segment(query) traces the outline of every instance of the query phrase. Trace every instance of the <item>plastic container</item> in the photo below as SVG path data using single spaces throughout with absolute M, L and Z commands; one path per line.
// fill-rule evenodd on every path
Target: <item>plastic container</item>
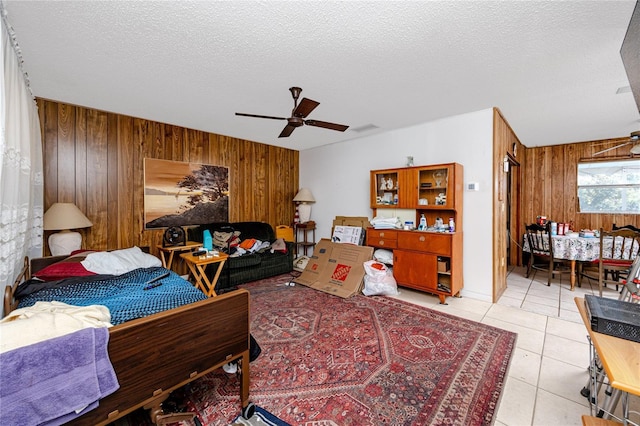
M 550 222 L 550 233 L 553 237 L 554 236 L 558 235 L 558 224 L 555 222 Z
M 449 232 L 455 232 L 455 223 L 453 217 L 450 217 L 449 220 Z
M 203 247 L 205 250 L 210 251 L 213 249 L 213 242 L 211 232 L 208 230 L 204 230 L 203 235 Z
M 425 217 L 424 214 L 421 214 L 421 216 L 418 229 L 419 230 L 423 231 L 427 229 L 427 222 Z

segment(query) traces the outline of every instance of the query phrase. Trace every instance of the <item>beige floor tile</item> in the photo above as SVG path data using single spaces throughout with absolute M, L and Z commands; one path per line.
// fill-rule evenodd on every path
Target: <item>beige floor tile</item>
M 416 290 L 404 288 L 400 287 L 398 290 L 399 294 L 392 297 L 422 306 L 431 307 L 435 304 L 439 303 L 439 298 L 428 293 L 416 291 Z
M 578 404 L 587 406 L 589 401 L 580 394 L 580 390 L 586 385 L 589 376 L 587 371 L 588 363 L 582 366 L 575 366 L 571 364 L 553 359 L 543 355 L 542 360 L 538 385 L 538 390 L 542 389 L 556 395 L 572 401 Z
M 507 288 L 519 288 L 528 290 L 531 284 L 531 280 L 508 280 L 507 284 Z
M 577 324 L 581 324 L 584 325 L 582 318 L 578 312 L 561 309 L 560 312 L 559 318 L 564 320 L 573 322 Z
M 534 282 L 528 291 L 528 296 L 531 295 L 551 299 L 557 301 L 559 300 L 560 289 L 557 286 L 553 285 L 549 287 L 535 283 Z
M 526 311 L 538 314 L 545 316 L 558 316 L 558 303 L 556 302 L 555 306 L 542 305 L 537 303 L 531 302 L 528 296 L 522 304 L 522 309 Z
M 547 316 L 529 312 L 528 312 L 510 307 L 494 304 L 488 311 L 486 316 L 502 320 L 502 321 L 514 323 L 520 326 L 530 328 L 535 330 L 544 331 L 546 328 L 546 324 Z
M 496 420 L 507 426 L 519 426 L 532 424 L 533 415 L 536 396 L 536 387 L 522 381 L 508 377 L 498 410 Z
M 479 300 L 467 297 L 448 297 L 446 300 L 447 305 L 439 305 L 442 307 L 449 307 L 456 310 L 469 312 L 479 314 L 484 316 L 491 307 L 492 303 Z
M 571 300 L 567 301 L 565 301 L 561 300 L 560 305 L 560 309 L 561 309 L 574 312 L 578 312 L 578 309 L 576 303 L 572 298 Z
M 537 387 L 541 361 L 541 355 L 516 347 L 512 357 L 508 375 L 513 378 Z
M 526 298 L 526 302 L 529 302 L 542 305 L 549 306 L 557 308 L 559 304 L 559 299 L 557 295 L 555 298 L 545 297 L 543 297 L 531 294 L 527 294 Z
M 452 315 L 470 320 L 472 321 L 481 322 L 484 317 L 484 313 L 473 312 L 461 309 L 458 309 L 456 306 L 437 304 L 429 306 L 429 308 Z
M 578 324 L 574 322 L 564 320 L 560 318 L 549 317 L 547 323 L 546 333 L 562 337 L 586 344 L 587 331 L 582 321 Z
M 589 408 L 546 391 L 542 389 L 538 389 L 536 400 L 534 417 L 532 425 L 537 426 L 578 426 L 582 425 L 581 418 L 582 414 L 589 414 Z
M 503 295 L 498 301 L 497 305 L 498 304 L 500 305 L 513 307 L 519 309 L 521 306 L 523 302 L 523 298 L 515 298 Z
M 553 335 L 547 332 L 544 345 L 543 356 L 567 363 L 577 367 L 586 369 L 589 364 L 589 346 L 586 340 L 582 342 Z
M 525 297 L 527 293 L 528 289 L 528 287 L 523 287 L 513 286 L 509 285 L 504 292 L 502 296 L 502 297 L 506 296 L 513 297 Z
M 503 329 L 517 333 L 518 335 L 516 347 L 538 354 L 542 354 L 544 343 L 544 339 L 545 335 L 543 331 L 534 330 L 514 323 L 503 321 L 499 319 L 493 318 L 486 316 L 481 322 L 485 324 L 494 326 Z

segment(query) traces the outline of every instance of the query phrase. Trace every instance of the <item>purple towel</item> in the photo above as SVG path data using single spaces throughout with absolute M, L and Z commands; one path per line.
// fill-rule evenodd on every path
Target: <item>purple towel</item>
M 108 343 L 109 333 L 107 328 L 87 328 L 79 331 L 0 354 L 0 424 L 7 425 L 15 424 L 28 425 L 59 425 L 67 422 L 98 406 L 98 400 L 116 391 L 120 387 L 108 356 Z

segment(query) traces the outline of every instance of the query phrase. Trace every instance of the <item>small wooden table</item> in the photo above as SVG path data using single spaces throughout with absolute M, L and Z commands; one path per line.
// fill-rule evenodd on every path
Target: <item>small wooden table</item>
M 593 331 L 591 328 L 590 321 L 586 310 L 584 298 L 576 297 L 574 300 L 577 306 L 582 319 L 589 335 L 592 349 L 596 351 L 603 366 L 611 386 L 623 392 L 622 405 L 623 416 L 628 416 L 628 394 L 632 394 L 640 396 L 640 343 Z M 591 359 L 592 363 L 595 354 L 592 354 Z M 595 368 L 592 364 L 591 369 Z
M 162 266 L 168 269 L 171 269 L 175 253 L 180 252 L 193 251 L 193 250 L 202 246 L 202 243 L 198 242 L 190 241 L 186 241 L 185 245 L 177 246 L 165 247 L 159 244 L 157 247 L 160 252 L 160 257 L 162 262 Z M 168 259 L 165 257 L 168 253 Z
M 215 286 L 219 278 L 220 274 L 227 259 L 228 255 L 224 253 L 220 253 L 216 256 L 209 255 L 195 256 L 191 253 L 183 253 L 179 256 L 185 260 L 194 278 L 196 287 L 200 289 L 207 297 L 217 296 L 215 290 Z M 206 265 L 218 263 L 218 266 L 215 274 L 212 280 L 209 280 L 205 272 Z

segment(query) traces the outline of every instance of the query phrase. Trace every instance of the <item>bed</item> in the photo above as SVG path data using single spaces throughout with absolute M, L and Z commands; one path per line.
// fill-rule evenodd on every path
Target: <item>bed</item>
M 151 420 L 156 424 L 163 424 L 191 418 L 193 413 L 163 413 L 161 404 L 171 392 L 212 371 L 232 361 L 239 361 L 241 414 L 248 419 L 253 413 L 253 406 L 249 401 L 249 293 L 245 290 L 238 290 L 212 298 L 208 298 L 147 316 L 127 321 L 109 328 L 108 354 L 120 386 L 118 390 L 99 401 L 99 406 L 74 420 L 72 424 L 105 425 L 141 407 L 149 409 Z M 4 311 L 6 315 L 18 307 L 16 292 L 20 284 L 30 279 L 33 274 L 47 266 L 63 260 L 64 256 L 53 256 L 44 258 L 32 259 L 25 258 L 23 268 L 12 286 L 6 286 L 4 297 Z

